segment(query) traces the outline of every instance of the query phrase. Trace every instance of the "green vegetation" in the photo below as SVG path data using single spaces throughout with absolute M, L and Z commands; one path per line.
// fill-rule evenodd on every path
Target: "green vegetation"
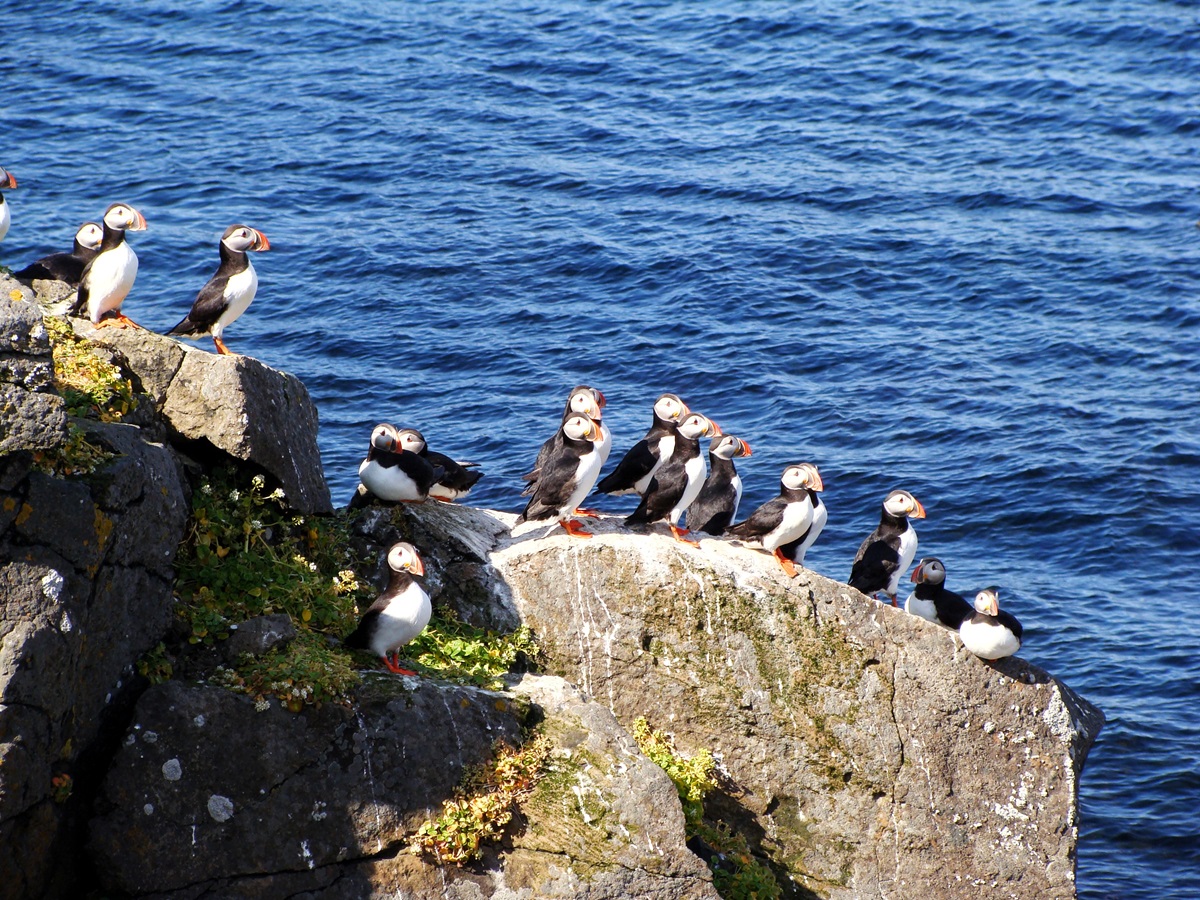
M 645 718 L 640 717 L 633 723 L 633 735 L 645 754 L 665 771 L 675 785 L 680 798 L 685 818 L 685 829 L 688 839 L 697 838 L 713 851 L 712 871 L 716 891 L 726 900 L 777 900 L 783 893 L 772 871 L 753 856 L 744 837 L 731 829 L 723 822 L 711 822 L 704 817 L 703 798 L 717 787 L 715 760 L 708 750 L 700 750 L 689 758 L 681 756 L 675 749 L 673 738 L 664 732 L 651 730 Z
M 82 418 L 90 418 L 105 422 L 118 422 L 137 405 L 132 382 L 123 376 L 119 368 L 92 352 L 90 342 L 77 336 L 66 319 L 45 314 L 44 323 L 50 341 L 54 365 L 54 381 L 56 389 L 66 402 L 69 414 Z
M 287 509 L 282 490 L 267 491 L 265 477 L 227 468 L 203 478 L 193 495 L 190 527 L 176 559 L 176 588 L 191 644 L 208 644 L 228 638 L 232 625 L 262 615 L 285 612 L 298 630 L 298 639 L 259 658 L 243 658 L 233 670 L 221 670 L 214 681 L 260 699 L 275 697 L 295 712 L 307 705 L 345 699 L 360 678 L 354 669 L 354 656 L 336 641 L 349 632 L 376 597 L 362 574 L 374 568 L 374 560 L 361 558 L 351 547 L 351 514 L 344 511 L 329 517 L 300 516 Z M 503 636 L 458 622 L 447 611 L 437 610 L 426 631 L 403 651 L 420 673 L 487 687 L 500 687 L 500 679 L 521 657 L 534 658 L 539 651 L 527 628 Z
M 519 802 L 533 791 L 542 775 L 551 751 L 551 742 L 543 735 L 536 735 L 516 750 L 499 741 L 493 748 L 493 759 L 489 764 L 467 770 L 453 798 L 444 801 L 441 816 L 421 826 L 411 844 L 412 852 L 429 856 L 441 864 L 461 864 L 479 856 L 481 843 L 498 839 L 511 819 Z

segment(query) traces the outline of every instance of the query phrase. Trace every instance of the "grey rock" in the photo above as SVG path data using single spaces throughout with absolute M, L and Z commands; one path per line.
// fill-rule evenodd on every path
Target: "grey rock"
M 65 404 L 53 391 L 53 364 L 48 337 L 43 324 L 41 311 L 35 303 L 23 300 L 14 302 L 7 296 L 9 292 L 4 276 L 0 276 L 0 456 L 26 450 L 48 450 L 61 445 L 68 435 Z
M 233 664 L 242 654 L 260 656 L 275 648 L 284 646 L 296 637 L 296 630 L 287 614 L 275 614 L 256 617 L 239 624 L 222 645 L 222 649 L 227 660 Z
M 683 847 L 682 816 L 669 779 L 640 753 L 608 712 L 584 701 L 564 685 L 531 679 L 520 687 L 547 703 L 545 728 L 555 743 L 559 779 L 549 777 L 522 807 L 523 826 L 511 835 L 511 847 L 467 870 L 438 866 L 403 849 L 420 824 L 437 815 L 468 767 L 488 760 L 495 740 L 519 745 L 527 703 L 511 695 L 375 674 L 360 691 L 352 710 L 330 705 L 295 716 L 277 706 L 258 712 L 252 701 L 221 689 L 170 683 L 150 689 L 139 702 L 134 722 L 104 786 L 100 804 L 108 811 L 92 822 L 89 849 L 105 889 L 151 897 L 240 898 L 311 894 L 322 897 L 614 897 L 715 898 L 704 866 Z M 588 820 L 592 806 L 606 815 Z
M 185 441 L 203 441 L 236 459 L 256 464 L 281 484 L 290 506 L 303 513 L 326 513 L 333 509 L 317 446 L 318 414 L 304 385 L 294 376 L 269 368 L 253 358 L 235 355 L 218 355 L 185 346 L 170 338 L 139 329 L 110 327 L 97 330 L 81 320 L 72 320 L 78 334 L 120 353 L 124 365 L 138 378 L 141 389 L 151 396 L 173 433 Z
M 27 450 L 49 450 L 62 445 L 68 436 L 66 408 L 62 399 L 56 395 L 31 391 L 9 384 L 0 383 L 0 455 Z

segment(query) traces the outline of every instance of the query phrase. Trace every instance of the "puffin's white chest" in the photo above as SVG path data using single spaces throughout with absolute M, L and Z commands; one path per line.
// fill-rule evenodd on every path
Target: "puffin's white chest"
M 362 484 L 373 494 L 381 499 L 393 502 L 408 501 L 408 502 L 421 501 L 425 499 L 414 480 L 398 465 L 384 467 L 376 460 L 367 459 L 360 466 L 359 473 Z
M 899 558 L 898 566 L 891 576 L 885 593 L 894 597 L 897 592 L 900 580 L 907 571 L 915 556 L 918 544 L 916 532 L 909 521 L 905 531 L 900 535 Z
M 257 275 L 253 265 L 248 263 L 246 269 L 230 277 L 226 284 L 224 295 L 226 307 L 217 320 L 212 329 L 214 337 L 220 338 L 224 328 L 241 316 L 252 302 L 256 294 L 258 283 Z
M 684 466 L 686 481 L 683 493 L 669 514 L 669 522 L 677 526 L 684 512 L 695 500 L 701 492 L 706 476 L 706 463 L 703 455 L 697 455 L 687 460 Z
M 380 657 L 410 642 L 427 626 L 431 616 L 431 604 L 427 593 L 414 581 L 389 601 L 376 620 L 374 629 L 370 639 L 370 649 Z
M 661 438 L 658 445 L 657 459 L 650 471 L 634 484 L 634 489 L 638 495 L 644 495 L 648 488 L 651 480 L 661 466 L 673 455 L 677 436 L 669 434 Z
M 602 465 L 602 461 L 595 445 L 580 457 L 578 466 L 574 478 L 574 487 L 566 501 L 559 509 L 558 516 L 559 520 L 569 518 L 580 505 L 594 486 L 598 478 Z
M 813 517 L 813 507 L 810 499 L 806 494 L 803 499 L 792 502 L 785 505 L 782 518 L 779 525 L 763 536 L 762 545 L 765 550 L 772 552 L 781 546 L 796 540 L 809 528 Z
M 602 469 L 606 461 L 612 448 L 612 437 L 611 432 L 607 425 L 602 422 L 600 424 L 601 440 L 594 445 L 599 456 L 600 466 Z
M 123 241 L 117 246 L 102 252 L 93 259 L 88 274 L 88 309 L 90 321 L 97 324 L 105 314 L 119 308 L 134 284 L 138 269 L 137 256 L 127 242 Z
M 967 649 L 980 658 L 992 660 L 1007 657 L 1016 653 L 1020 647 L 1020 640 L 1008 629 L 991 617 L 978 614 L 963 621 L 959 629 L 959 635 Z
M 932 622 L 938 623 L 936 607 L 933 601 L 919 598 L 914 591 L 909 595 L 904 604 L 904 608 L 907 613 L 918 616 Z
M 804 561 L 807 550 L 814 544 L 825 526 L 828 516 L 828 511 L 826 505 L 818 501 L 814 507 L 811 522 L 803 542 L 796 551 L 794 562 L 798 565 L 804 565 Z
M 735 472 L 731 480 L 731 484 L 734 490 L 734 498 L 729 522 L 736 521 L 737 512 L 743 492 L 743 485 L 740 475 Z
M 10 209 L 8 203 L 0 196 L 0 240 L 3 240 L 9 229 L 11 220 Z

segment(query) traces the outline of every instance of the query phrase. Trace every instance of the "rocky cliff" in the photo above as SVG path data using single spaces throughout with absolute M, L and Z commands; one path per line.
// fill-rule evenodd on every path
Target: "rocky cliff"
M 120 421 L 97 421 L 59 396 L 42 312 L 11 281 L 0 290 L 0 897 L 58 897 L 97 885 L 109 897 L 715 897 L 714 878 L 742 864 L 711 838 L 730 835 L 775 878 L 760 896 L 1073 898 L 1078 776 L 1103 716 L 1053 677 L 1017 659 L 988 665 L 965 652 L 955 636 L 808 571 L 789 582 L 769 557 L 727 542 L 706 539 L 698 550 L 601 520 L 590 542 L 535 528 L 511 535 L 512 515 L 441 504 L 338 513 L 365 558 L 378 562 L 390 541 L 404 536 L 422 549 L 436 606 L 452 619 L 501 633 L 528 625 L 540 644 L 539 674 L 512 675 L 501 690 L 371 671 L 339 701 L 287 707 L 228 690 L 215 667 L 245 651 L 258 655 L 317 624 L 297 617 L 255 620 L 221 647 L 180 631 L 173 582 L 176 550 L 194 524 L 188 503 L 199 476 L 229 462 L 278 484 L 296 513 L 328 515 L 330 504 L 315 445 L 317 414 L 300 382 L 243 357 L 218 357 L 145 332 L 79 327 L 84 349 L 120 373 L 134 402 Z M 483 801 L 463 789 L 508 752 L 537 747 L 540 761 L 506 823 L 473 861 L 458 866 L 416 848 L 447 800 Z M 712 831 L 697 831 L 698 806 L 682 809 L 675 786 L 630 736 L 639 717 L 671 733 L 682 757 L 713 753 L 718 767 L 702 813 Z M 151 686 L 135 664 L 162 641 L 177 651 L 176 677 Z M 100 450 L 82 473 L 57 463 L 80 445 Z M 349 631 L 353 619 L 324 626 L 331 635 Z

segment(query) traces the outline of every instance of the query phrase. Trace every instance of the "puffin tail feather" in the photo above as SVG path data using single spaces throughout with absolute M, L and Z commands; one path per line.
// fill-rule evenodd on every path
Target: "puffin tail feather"
M 195 333 L 198 327 L 190 320 L 190 316 L 184 316 L 186 317 L 166 333 L 168 335 L 183 335 Z

